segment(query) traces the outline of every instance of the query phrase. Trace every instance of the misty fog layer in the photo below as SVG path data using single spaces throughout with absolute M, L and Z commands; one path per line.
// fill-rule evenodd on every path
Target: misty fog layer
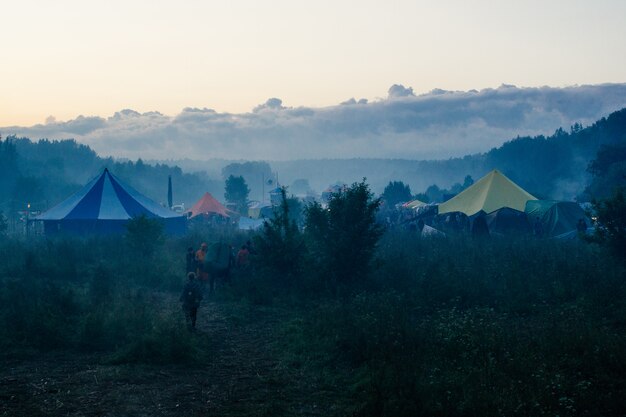
M 488 150 L 515 136 L 550 134 L 559 126 L 567 127 L 577 122 L 586 125 L 626 105 L 626 84 L 603 84 L 590 86 L 525 88 L 503 85 L 497 89 L 473 90 L 467 92 L 434 90 L 427 94 L 415 96 L 411 88 L 395 84 L 389 89 L 387 98 L 372 102 L 362 99 L 351 98 L 339 105 L 322 108 L 290 107 L 277 98 L 271 98 L 248 113 L 240 114 L 220 113 L 212 109 L 186 108 L 176 116 L 167 116 L 155 111 L 142 113 L 127 109 L 106 118 L 98 116 L 79 116 L 72 120 L 61 122 L 50 116 L 45 123 L 29 127 L 1 127 L 2 134 L 51 139 L 73 138 L 92 147 L 98 154 L 134 158 L 162 159 L 179 158 L 203 159 L 214 158 L 258 160 L 282 160 L 306 158 L 386 158 L 431 159 L 454 157 Z

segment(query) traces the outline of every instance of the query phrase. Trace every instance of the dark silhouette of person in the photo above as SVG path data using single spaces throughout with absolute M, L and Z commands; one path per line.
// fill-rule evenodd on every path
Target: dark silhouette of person
M 188 330 L 195 331 L 197 316 L 197 312 L 201 301 L 203 297 L 202 290 L 194 272 L 187 273 L 188 281 L 185 286 L 181 295 L 180 299 L 187 324 Z
M 186 273 L 193 272 L 195 272 L 197 268 L 195 256 L 195 253 L 193 247 L 188 247 L 186 255 Z
M 249 249 L 247 245 L 243 245 L 239 251 L 238 252 L 236 258 L 236 264 L 238 268 L 243 269 L 247 268 L 249 264 L 249 259 L 250 253 Z
M 245 244 L 250 254 L 250 255 L 254 255 L 257 253 L 254 246 L 252 241 L 247 239 L 246 244 Z
M 587 225 L 584 219 L 585 218 L 580 218 L 577 223 L 577 231 L 580 233 L 585 234 L 587 229 Z

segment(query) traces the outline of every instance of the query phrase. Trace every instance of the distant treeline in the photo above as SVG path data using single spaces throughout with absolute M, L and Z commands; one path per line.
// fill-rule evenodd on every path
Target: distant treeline
M 263 177 L 267 180 L 270 171 L 282 185 L 291 186 L 290 191 L 299 187 L 292 187 L 296 181 L 306 180 L 313 190 L 319 192 L 337 182 L 354 183 L 366 177 L 374 192 L 381 193 L 389 181 L 401 181 L 409 186 L 415 194 L 423 192 L 434 183 L 440 188 L 452 188 L 457 183 L 462 184 L 467 174 L 476 180 L 493 169 L 498 169 L 536 197 L 571 200 L 575 198 L 587 200 L 593 197 L 607 197 L 620 177 L 615 163 L 625 159 L 622 152 L 614 150 L 626 147 L 626 109 L 622 109 L 588 127 L 576 123 L 567 130 L 559 127 L 552 136 L 518 137 L 488 152 L 443 160 L 367 159 L 334 159 L 255 162 L 215 160 L 202 161 L 182 160 L 168 162 L 179 166 L 186 171 L 206 171 L 214 174 L 226 172 L 244 176 L 252 191 L 251 196 L 259 196 Z M 604 157 L 599 160 L 600 168 L 614 164 L 606 184 L 597 183 L 586 189 L 591 183 L 590 164 L 604 147 Z
M 365 177 L 375 193 L 379 194 L 390 181 L 401 181 L 408 185 L 414 194 L 421 193 L 434 184 L 443 189 L 462 183 L 468 174 L 475 180 L 497 168 L 536 197 L 571 200 L 576 198 L 584 200 L 608 196 L 616 185 L 624 185 L 626 170 L 626 109 L 622 109 L 588 127 L 576 124 L 567 131 L 560 128 L 551 136 L 519 137 L 487 152 L 448 160 L 422 161 L 395 159 L 339 159 L 276 161 L 234 161 L 218 160 L 200 161 L 186 160 L 144 163 L 141 159 L 134 162 L 99 157 L 92 149 L 73 140 L 32 140 L 13 136 L 0 140 L 0 208 L 6 215 L 25 208 L 29 202 L 34 209 L 44 209 L 61 201 L 106 167 L 128 183 L 158 202 L 166 201 L 168 175 L 172 176 L 175 203 L 193 204 L 206 190 L 223 201 L 225 180 L 229 175 L 244 176 L 251 190 L 250 199 L 262 199 L 262 194 L 279 183 L 290 187 L 289 192 L 302 193 L 308 190 L 320 192 L 335 182 L 354 183 Z M 591 182 L 591 172 L 598 173 Z
M 586 200 L 591 196 L 585 193 L 586 187 L 590 184 L 591 176 L 588 170 L 589 165 L 603 146 L 626 147 L 626 109 L 622 109 L 586 128 L 576 123 L 568 132 L 560 128 L 551 136 L 519 137 L 485 153 L 438 161 L 385 160 L 367 159 L 272 162 L 272 167 L 278 170 L 284 179 L 309 178 L 312 188 L 340 180 L 351 182 L 358 181 L 366 176 L 374 191 L 381 192 L 389 181 L 399 180 L 409 185 L 414 193 L 422 192 L 435 183 L 440 187 L 449 187 L 456 183 L 462 183 L 466 175 L 470 175 L 476 180 L 493 169 L 498 169 L 529 192 L 539 198 L 550 198 L 571 200 L 578 196 Z M 610 193 L 610 185 L 608 190 L 596 190 L 604 196 Z

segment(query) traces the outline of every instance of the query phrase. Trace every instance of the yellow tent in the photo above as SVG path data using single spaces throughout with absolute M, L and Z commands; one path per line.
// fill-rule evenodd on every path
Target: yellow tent
M 493 170 L 464 191 L 447 201 L 439 205 L 439 213 L 460 212 L 465 213 L 468 217 L 481 211 L 489 213 L 504 207 L 512 208 L 520 211 L 524 211 L 527 200 L 537 200 L 536 198 L 524 190 L 497 170 Z

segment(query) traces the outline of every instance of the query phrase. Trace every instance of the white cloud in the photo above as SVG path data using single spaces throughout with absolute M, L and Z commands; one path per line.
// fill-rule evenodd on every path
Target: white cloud
M 403 85 L 395 84 L 389 88 L 388 93 L 388 98 L 392 98 L 405 97 L 414 96 L 414 93 L 412 87 L 406 88 Z
M 253 112 L 257 112 L 262 111 L 267 109 L 270 110 L 282 110 L 286 108 L 282 105 L 282 100 L 278 98 L 270 98 L 265 103 L 254 108 Z
M 626 106 L 626 83 L 560 88 L 520 88 L 508 85 L 479 91 L 446 91 L 437 89 L 427 94 L 415 96 L 412 89 L 397 85 L 390 87 L 388 99 L 369 103 L 365 100 L 350 99 L 340 105 L 321 108 L 285 107 L 280 99 L 272 98 L 249 113 L 235 114 L 221 113 L 205 108 L 186 108 L 173 118 L 157 112 L 139 113 L 132 110 L 123 110 L 110 117 L 84 116 L 65 122 L 48 119 L 47 123 L 28 127 L 6 127 L 1 129 L 4 136 L 14 134 L 34 139 L 45 138 L 54 139 L 73 138 L 94 148 L 99 154 L 133 158 L 161 159 L 178 158 L 205 159 L 209 158 L 277 160 L 303 158 L 385 157 L 416 159 L 445 158 L 487 150 L 519 135 L 550 134 L 559 127 L 567 128 L 576 121 L 587 125 L 612 112 Z

